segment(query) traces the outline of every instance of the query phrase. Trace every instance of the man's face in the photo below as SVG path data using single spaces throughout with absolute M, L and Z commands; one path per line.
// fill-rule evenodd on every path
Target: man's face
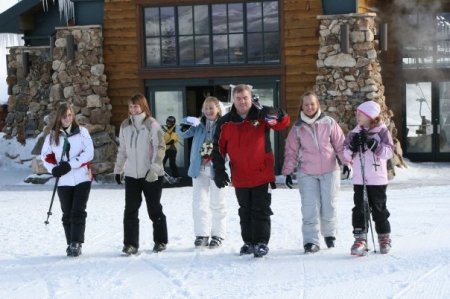
M 247 114 L 249 111 L 252 105 L 252 99 L 250 91 L 246 90 L 243 90 L 243 91 L 235 93 L 234 96 L 234 105 L 239 115 Z

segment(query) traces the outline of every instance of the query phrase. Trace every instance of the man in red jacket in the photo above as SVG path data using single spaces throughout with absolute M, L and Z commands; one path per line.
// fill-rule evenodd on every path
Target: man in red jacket
M 255 257 L 261 257 L 267 254 L 269 250 L 268 246 L 271 225 L 270 217 L 273 213 L 270 207 L 271 202 L 270 183 L 275 182 L 274 169 L 274 158 L 270 141 L 270 129 L 281 130 L 289 126 L 290 118 L 280 109 L 260 105 L 252 101 L 251 86 L 242 84 L 235 87 L 232 92 L 233 104 L 231 111 L 217 121 L 212 156 L 214 171 L 214 180 L 218 188 L 224 188 L 230 181 L 225 169 L 225 156 L 229 155 L 232 181 L 240 208 L 239 209 L 241 232 L 244 243 L 240 251 L 240 255 L 253 253 Z

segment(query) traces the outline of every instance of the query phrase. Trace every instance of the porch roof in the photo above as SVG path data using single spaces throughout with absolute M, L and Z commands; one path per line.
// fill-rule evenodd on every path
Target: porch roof
M 11 33 L 22 34 L 23 32 L 20 25 L 20 17 L 34 8 L 42 5 L 42 0 L 22 0 L 15 5 L 11 7 L 7 10 L 0 14 L 0 33 Z

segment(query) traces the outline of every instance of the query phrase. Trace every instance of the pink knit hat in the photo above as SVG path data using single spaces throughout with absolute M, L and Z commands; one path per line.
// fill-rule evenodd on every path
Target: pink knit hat
M 373 101 L 366 101 L 358 106 L 357 111 L 359 111 L 368 117 L 373 120 L 374 119 L 380 115 L 381 109 L 378 103 L 377 103 Z

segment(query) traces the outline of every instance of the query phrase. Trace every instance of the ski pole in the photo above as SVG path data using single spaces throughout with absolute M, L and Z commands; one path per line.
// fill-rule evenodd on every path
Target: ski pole
M 49 223 L 49 218 L 52 214 L 52 212 L 51 212 L 53 204 L 56 191 L 59 180 L 60 177 L 56 177 L 50 204 L 49 209 L 47 213 L 47 218 L 45 222 L 44 221 L 45 225 L 48 225 Z M 67 158 L 69 157 L 70 145 L 70 144 L 67 140 L 67 138 L 64 138 L 63 150 L 62 153 L 60 161 L 63 159 L 64 154 L 68 155 L 67 156 Z
M 372 223 L 369 208 L 369 204 L 368 197 L 367 188 L 365 180 L 365 160 L 363 157 L 363 150 L 364 144 L 361 144 L 359 148 L 359 155 L 361 167 L 361 172 L 362 176 L 363 186 L 364 216 L 365 225 L 366 227 L 368 222 L 369 224 L 370 230 L 372 237 L 374 252 L 376 252 L 376 250 L 373 231 Z

